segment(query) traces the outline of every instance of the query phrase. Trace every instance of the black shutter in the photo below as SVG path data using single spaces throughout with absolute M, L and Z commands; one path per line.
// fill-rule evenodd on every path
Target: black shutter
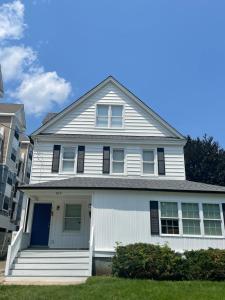
M 108 146 L 104 146 L 103 149 L 103 173 L 105 174 L 109 174 L 110 172 L 110 147 Z
M 78 146 L 78 150 L 77 165 L 77 173 L 83 173 L 84 171 L 84 166 L 85 150 L 85 146 Z
M 159 222 L 158 205 L 158 201 L 150 201 L 150 215 L 151 231 L 151 235 L 159 235 Z
M 222 209 L 223 213 L 224 223 L 225 225 L 225 203 L 222 203 Z
M 58 173 L 59 171 L 60 154 L 61 149 L 61 145 L 54 145 L 53 149 L 53 153 L 52 168 L 52 173 Z
M 157 149 L 158 163 L 158 174 L 161 175 L 165 175 L 165 161 L 164 148 L 159 148 Z

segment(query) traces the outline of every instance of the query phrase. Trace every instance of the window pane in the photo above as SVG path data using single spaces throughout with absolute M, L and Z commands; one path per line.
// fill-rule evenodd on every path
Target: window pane
M 124 163 L 122 162 L 113 162 L 113 171 L 112 169 L 113 173 L 124 173 Z
M 193 220 L 189 219 L 189 220 L 186 219 L 182 221 L 183 223 L 183 234 L 198 235 L 200 235 L 201 234 L 200 229 L 200 221 L 198 220 Z
M 64 221 L 64 230 L 68 231 L 72 230 L 70 231 L 80 230 L 80 224 L 81 226 L 80 218 L 65 218 Z
M 222 221 L 208 220 L 204 220 L 204 223 L 205 235 L 216 236 L 220 236 L 222 235 L 221 222 Z
M 146 161 L 144 162 L 148 161 L 153 162 L 154 160 L 154 152 L 153 151 L 145 150 L 143 152 L 143 161 Z
M 161 202 L 161 216 L 164 217 L 169 217 L 173 218 L 174 217 L 178 217 L 178 207 L 176 202 Z
M 99 127 L 108 127 L 108 117 L 97 117 L 97 120 L 96 125 Z
M 4 210 L 8 210 L 9 208 L 9 203 L 10 199 L 6 196 L 4 198 L 3 208 Z
M 162 219 L 161 222 L 161 230 L 163 234 L 179 234 L 179 229 L 178 220 L 170 219 Z
M 113 160 L 119 161 L 123 161 L 124 159 L 124 150 L 113 150 Z
M 108 117 L 108 114 L 109 106 L 105 105 L 98 105 L 97 108 L 97 116 L 102 117 Z
M 62 170 L 68 172 L 73 172 L 74 170 L 74 161 L 63 161 L 63 163 Z
M 205 219 L 221 219 L 220 214 L 220 209 L 219 204 L 203 204 L 203 214 Z
M 63 154 L 63 158 L 66 159 L 74 159 L 75 157 L 75 149 L 71 147 L 67 147 L 69 148 L 64 148 Z
M 111 120 L 111 127 L 122 127 L 122 117 L 112 117 Z
M 121 106 L 113 106 L 115 105 L 111 106 L 112 115 L 113 117 L 117 116 L 118 117 L 122 117 L 122 113 L 123 107 Z
M 143 173 L 146 174 L 154 174 L 154 163 L 143 163 Z
M 80 219 L 81 215 L 81 205 L 79 204 L 66 204 L 65 213 L 65 217 L 79 217 Z
M 182 217 L 185 218 L 199 218 L 199 211 L 198 204 L 196 203 L 182 203 Z

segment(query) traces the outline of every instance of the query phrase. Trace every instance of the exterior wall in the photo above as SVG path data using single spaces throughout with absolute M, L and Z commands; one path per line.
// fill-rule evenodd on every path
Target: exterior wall
M 93 196 L 92 205 L 93 205 L 92 214 L 92 225 L 94 226 L 95 256 L 102 257 L 112 256 L 117 242 L 124 244 L 134 243 L 138 242 L 160 244 L 162 245 L 166 243 L 172 248 L 179 251 L 212 247 L 225 249 L 225 242 L 224 221 L 222 216 L 222 223 L 223 237 L 188 237 L 180 235 L 172 236 L 161 235 L 157 236 L 151 236 L 150 215 L 150 200 L 163 201 L 177 201 L 198 202 L 202 201 L 205 203 L 225 203 L 225 196 L 213 195 L 206 194 L 176 193 L 126 191 L 96 191 Z
M 50 226 L 49 239 L 49 248 L 80 248 L 84 249 L 89 247 L 90 230 L 90 226 L 89 205 L 91 201 L 91 196 L 81 195 L 76 195 L 72 196 L 70 195 L 62 197 L 53 195 L 44 196 L 38 197 L 38 201 L 34 200 L 31 201 L 30 206 L 27 228 L 26 232 L 31 234 L 32 230 L 32 223 L 33 211 L 34 203 L 52 203 L 52 213 Z M 64 208 L 66 203 L 76 203 L 82 205 L 81 212 L 81 230 L 78 232 L 63 232 L 64 212 Z
M 156 136 L 173 136 L 168 130 L 152 117 L 143 109 L 114 85 L 112 84 L 107 84 L 107 85 L 87 99 L 72 111 L 66 115 L 44 131 L 44 133 L 65 134 L 85 134 L 83 133 L 92 134 L 106 134 L 123 135 Z M 96 104 L 115 104 L 124 106 L 124 128 L 118 129 L 103 129 L 95 127 L 96 108 Z
M 9 141 L 11 138 L 11 132 L 9 128 L 11 127 L 12 119 L 12 117 L 8 116 L 0 116 L 0 122 L 2 125 L 0 126 L 4 126 L 4 131 L 3 144 L 3 148 L 2 155 L 0 159 L 0 164 L 5 163 L 6 161 L 8 150 Z
M 53 154 L 53 143 L 39 141 L 35 143 L 32 167 L 31 183 L 35 183 L 52 180 L 61 179 L 65 179 L 69 177 L 80 176 L 102 176 L 106 177 L 108 175 L 102 174 L 103 152 L 103 146 L 108 146 L 116 148 L 120 147 L 125 149 L 125 174 L 119 176 L 123 177 L 126 176 L 133 177 L 154 178 L 184 180 L 185 178 L 184 155 L 182 146 L 174 145 L 173 146 L 167 145 L 168 146 L 163 145 L 165 152 L 165 158 L 166 176 L 142 176 L 142 149 L 148 148 L 155 149 L 161 145 L 146 146 L 121 144 L 117 145 L 110 144 L 110 141 L 100 144 L 91 144 L 85 143 L 85 159 L 84 174 L 67 174 L 59 172 L 60 173 L 52 173 L 51 171 Z M 76 141 L 70 141 L 70 145 L 76 146 Z M 157 169 L 157 161 L 155 162 L 156 170 L 156 174 L 158 174 Z M 66 143 L 55 142 L 58 144 L 66 145 Z

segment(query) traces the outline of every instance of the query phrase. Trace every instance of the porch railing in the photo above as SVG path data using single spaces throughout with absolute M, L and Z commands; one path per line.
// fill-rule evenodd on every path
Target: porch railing
M 94 226 L 92 226 L 91 229 L 90 234 L 89 249 L 89 276 L 92 276 L 92 270 L 93 258 L 94 242 Z
M 23 228 L 21 227 L 17 233 L 16 231 L 16 234 L 12 236 L 12 241 L 10 246 L 9 244 L 8 250 L 6 263 L 5 272 L 5 276 L 7 276 L 9 275 L 9 271 L 12 265 L 15 258 L 16 258 L 17 254 L 21 248 L 21 245 L 23 233 Z

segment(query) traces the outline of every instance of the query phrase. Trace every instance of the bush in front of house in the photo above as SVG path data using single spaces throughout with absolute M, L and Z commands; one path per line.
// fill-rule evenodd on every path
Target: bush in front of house
M 140 243 L 123 246 L 117 246 L 115 255 L 113 258 L 112 272 L 114 276 L 129 278 L 149 279 L 160 280 L 225 280 L 225 250 L 213 249 L 190 251 L 186 251 L 183 255 L 175 252 L 166 245 L 164 246 Z

